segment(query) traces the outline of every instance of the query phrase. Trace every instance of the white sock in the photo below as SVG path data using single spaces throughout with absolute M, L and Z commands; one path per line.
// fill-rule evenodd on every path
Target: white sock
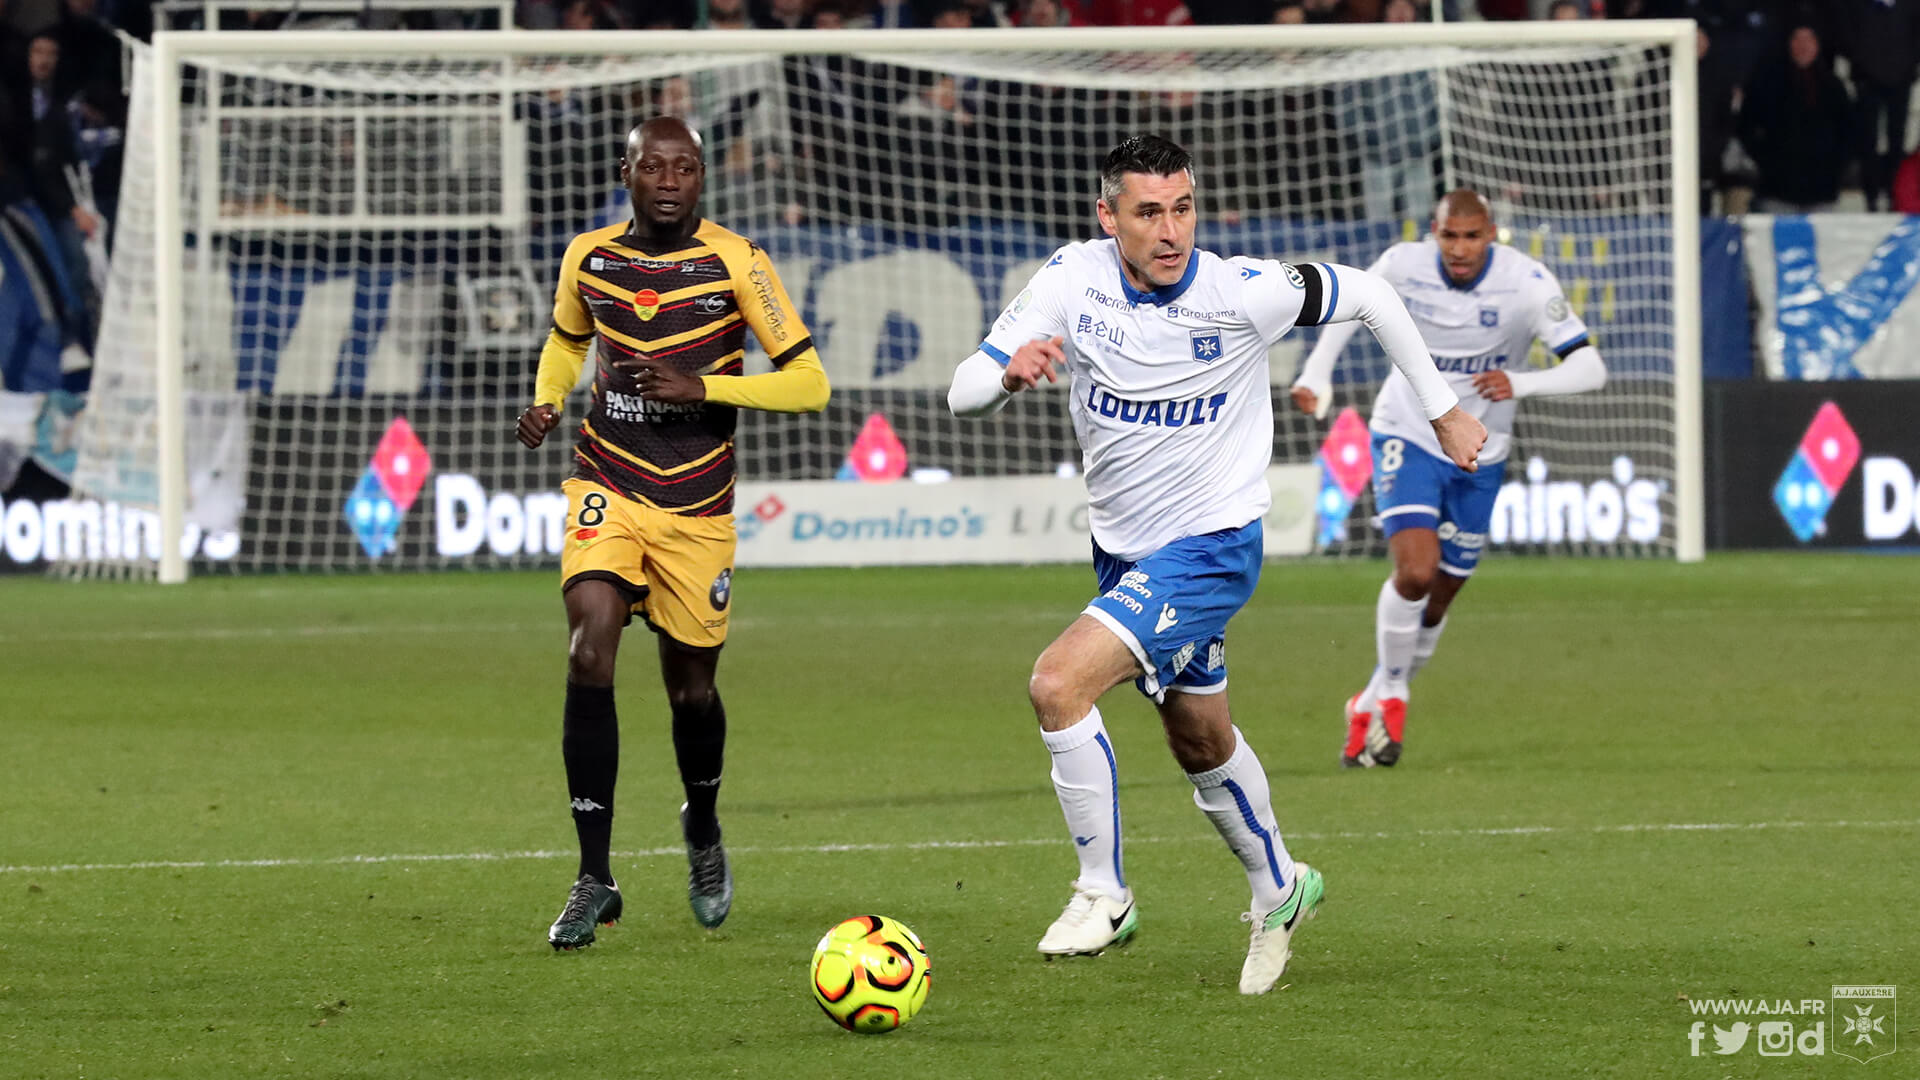
M 1283 842 L 1271 807 L 1269 782 L 1258 759 L 1235 726 L 1235 748 L 1225 764 L 1201 774 L 1187 774 L 1195 789 L 1194 801 L 1215 826 L 1245 867 L 1253 894 L 1252 911 L 1268 913 L 1286 901 L 1293 883 L 1294 864 Z
M 1377 712 L 1382 680 L 1381 670 L 1377 666 L 1371 673 L 1367 684 L 1360 693 L 1356 702 L 1357 709 L 1364 712 Z
M 1433 656 L 1439 639 L 1446 625 L 1447 617 L 1444 616 L 1438 624 L 1431 626 L 1422 625 L 1417 636 L 1412 664 L 1409 674 L 1409 680 L 1423 669 Z
M 1379 698 L 1409 698 L 1408 684 L 1413 668 L 1413 661 L 1425 606 L 1425 599 L 1407 600 L 1400 595 L 1390 577 L 1383 585 L 1377 602 L 1376 619 L 1376 638 L 1380 685 Z
M 1065 730 L 1040 732 L 1052 758 L 1051 777 L 1080 862 L 1079 884 L 1118 899 L 1127 895 L 1121 860 L 1120 818 L 1117 797 L 1117 773 L 1114 755 L 1097 706 L 1080 721 Z

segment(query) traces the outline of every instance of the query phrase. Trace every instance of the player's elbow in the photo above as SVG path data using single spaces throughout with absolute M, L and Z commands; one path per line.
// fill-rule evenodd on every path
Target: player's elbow
M 829 379 L 823 369 L 817 368 L 808 373 L 811 377 L 803 388 L 798 410 L 802 412 L 816 413 L 824 411 L 831 397 L 831 388 Z
M 1584 392 L 1598 391 L 1606 385 L 1608 378 L 1607 367 L 1597 349 L 1590 344 L 1581 347 L 1567 357 L 1567 361 L 1577 363 L 1585 373 L 1580 390 Z
M 950 412 L 956 418 L 968 419 L 980 417 L 991 411 L 991 407 L 982 405 L 972 399 L 958 383 L 948 389 L 947 401 Z

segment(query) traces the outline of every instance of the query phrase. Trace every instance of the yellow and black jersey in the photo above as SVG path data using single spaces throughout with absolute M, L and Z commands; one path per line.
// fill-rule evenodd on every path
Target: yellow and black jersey
M 624 223 L 577 236 L 566 252 L 555 295 L 552 329 L 541 357 L 535 403 L 559 407 L 577 382 L 589 343 L 598 341 L 590 407 L 580 427 L 574 476 L 622 493 L 643 505 L 682 515 L 713 516 L 731 513 L 735 474 L 733 436 L 739 407 L 798 413 L 823 409 L 830 389 L 812 340 L 765 252 L 742 236 L 703 220 L 690 240 L 660 248 Z M 625 358 L 655 359 L 702 377 L 707 400 L 696 404 L 671 404 L 643 399 L 632 376 L 613 366 Z M 773 363 L 773 373 L 742 376 L 745 336 L 749 328 Z

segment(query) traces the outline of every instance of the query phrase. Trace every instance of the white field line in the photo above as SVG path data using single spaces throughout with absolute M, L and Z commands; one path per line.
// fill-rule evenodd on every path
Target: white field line
M 451 633 L 518 635 L 548 633 L 556 640 L 564 640 L 566 622 L 559 617 L 537 621 L 394 623 L 371 622 L 284 626 L 221 626 L 59 631 L 0 632 L 0 645 L 66 642 L 212 641 L 279 638 L 300 639 L 347 637 L 435 637 Z M 748 615 L 733 618 L 732 629 L 753 632 L 797 625 L 831 628 L 888 629 L 930 628 L 950 623 L 1034 624 L 1067 626 L 1077 613 L 1068 606 L 1048 611 L 949 611 L 933 617 L 912 613 L 872 614 L 824 612 L 778 616 Z M 1818 610 L 1703 607 L 1680 607 L 1619 613 L 1641 619 L 1682 620 L 1719 617 L 1816 619 L 1834 621 L 1906 618 L 1902 609 L 1855 607 Z M 1249 612 L 1250 617 L 1362 618 L 1364 607 L 1357 605 L 1277 605 L 1277 609 Z M 1502 621 L 1543 616 L 1576 617 L 1569 606 L 1507 607 L 1475 610 L 1475 619 Z
M 1822 829 L 1920 829 L 1920 819 L 1747 822 L 1639 823 L 1577 827 L 1543 825 L 1487 828 L 1286 833 L 1289 841 L 1448 839 L 1552 835 L 1598 835 Z M 364 854 L 329 857 L 202 860 L 160 860 L 119 863 L 82 863 L 35 865 L 0 865 L 0 874 L 43 874 L 112 871 L 288 868 L 394 864 L 571 859 L 578 857 L 574 850 L 526 850 L 497 852 Z M 730 850 L 735 854 L 817 854 L 989 849 L 1052 846 L 1062 843 L 1058 838 L 929 841 L 738 847 Z M 630 859 L 684 857 L 682 847 L 661 847 L 613 853 L 615 858 Z M 1128 844 L 1191 843 L 1193 837 L 1127 837 Z

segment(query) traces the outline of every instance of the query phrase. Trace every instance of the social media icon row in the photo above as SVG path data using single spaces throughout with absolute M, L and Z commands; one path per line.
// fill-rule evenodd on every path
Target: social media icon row
M 1825 1022 L 1818 1021 L 1797 1031 L 1791 1021 L 1767 1021 L 1754 1025 L 1741 1020 L 1724 1029 L 1717 1024 L 1712 1025 L 1713 1053 L 1717 1055 L 1734 1055 L 1744 1049 L 1751 1034 L 1761 1056 L 1785 1057 L 1797 1052 L 1803 1055 L 1816 1056 L 1825 1054 Z M 1705 1022 L 1696 1021 L 1688 1031 L 1691 1056 L 1701 1056 L 1708 1026 Z

